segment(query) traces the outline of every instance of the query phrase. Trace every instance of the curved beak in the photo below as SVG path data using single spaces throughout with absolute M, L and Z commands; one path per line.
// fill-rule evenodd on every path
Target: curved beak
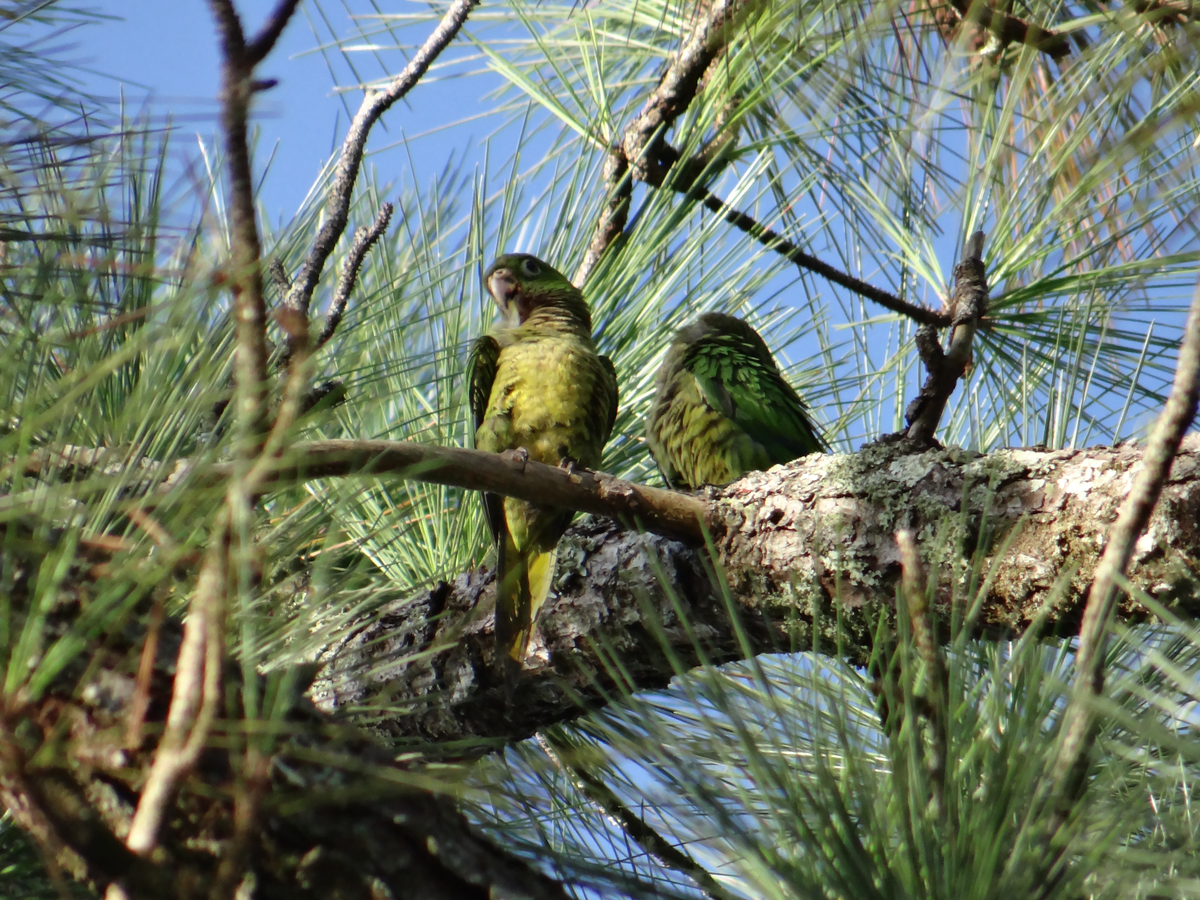
M 501 268 L 494 271 L 487 279 L 487 289 L 505 317 L 515 315 L 514 302 L 521 286 L 509 268 Z

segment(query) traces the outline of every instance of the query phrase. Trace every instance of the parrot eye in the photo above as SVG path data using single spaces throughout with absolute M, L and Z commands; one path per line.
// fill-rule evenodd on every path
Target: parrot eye
M 537 261 L 533 259 L 526 259 L 522 261 L 522 268 L 525 274 L 531 276 L 535 276 L 539 274 L 541 270 L 541 267 Z

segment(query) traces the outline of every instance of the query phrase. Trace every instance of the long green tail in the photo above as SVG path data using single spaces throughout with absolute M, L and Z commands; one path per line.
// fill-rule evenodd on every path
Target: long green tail
M 536 618 L 549 593 L 556 565 L 557 543 L 549 549 L 529 548 L 523 551 L 515 546 L 510 533 L 506 532 L 504 540 L 498 543 L 495 619 L 496 658 L 504 668 L 506 684 L 511 688 L 522 667 Z

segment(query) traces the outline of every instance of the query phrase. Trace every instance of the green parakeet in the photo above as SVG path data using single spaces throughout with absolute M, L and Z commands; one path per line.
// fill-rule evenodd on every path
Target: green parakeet
M 475 421 L 475 448 L 493 452 L 523 450 L 531 460 L 551 465 L 574 464 L 596 468 L 613 427 L 617 406 L 617 384 L 612 361 L 598 354 L 592 339 L 590 310 L 582 294 L 558 271 L 530 254 L 504 254 L 485 271 L 485 285 L 501 310 L 501 321 L 472 347 L 468 372 L 470 406 Z M 573 518 L 574 512 L 484 493 L 485 513 L 497 547 L 495 647 L 509 683 L 523 662 L 535 618 L 549 592 L 555 568 L 557 543 Z
M 800 396 L 784 379 L 762 337 L 742 319 L 711 311 L 677 332 L 658 372 L 655 397 L 645 426 L 648 445 L 668 485 L 678 489 L 727 484 L 750 472 L 790 461 L 798 457 L 827 449 L 825 442 L 813 426 Z

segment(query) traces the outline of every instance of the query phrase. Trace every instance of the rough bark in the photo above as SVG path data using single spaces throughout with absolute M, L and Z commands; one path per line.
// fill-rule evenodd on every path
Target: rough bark
M 982 456 L 956 449 L 909 453 L 903 444 L 873 445 L 854 455 L 813 456 L 708 492 L 714 548 L 727 593 L 717 588 L 710 554 L 661 537 L 627 531 L 604 519 L 583 519 L 560 544 L 558 593 L 545 606 L 510 708 L 492 665 L 492 572 L 472 570 L 385 610 L 326 650 L 312 697 L 323 710 L 408 709 L 376 719 L 393 736 L 448 742 L 469 738 L 519 739 L 618 694 L 617 670 L 624 690 L 663 687 L 677 671 L 704 659 L 720 663 L 760 652 L 816 649 L 864 662 L 879 615 L 891 619 L 900 567 L 895 532 L 903 527 L 915 533 L 930 577 L 939 585 L 934 611 L 944 635 L 956 607 L 960 616 L 969 604 L 972 560 L 978 558 L 986 595 L 973 629 L 982 636 L 1016 635 L 1043 613 L 1044 627 L 1057 634 L 1075 633 L 1086 592 L 1118 506 L 1128 492 L 1141 452 L 1135 445 L 1075 451 L 1005 450 Z M 1148 532 L 1139 543 L 1129 575 L 1136 586 L 1191 616 L 1200 602 L 1186 582 L 1200 555 L 1200 446 L 1189 441 L 1179 455 Z M 1129 621 L 1144 615 L 1136 602 L 1124 597 L 1118 615 Z M 742 625 L 741 639 L 730 622 L 733 609 Z

